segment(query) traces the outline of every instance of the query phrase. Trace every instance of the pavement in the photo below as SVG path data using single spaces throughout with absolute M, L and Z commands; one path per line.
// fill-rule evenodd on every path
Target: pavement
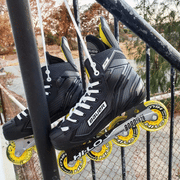
M 8 89 L 14 92 L 19 95 L 20 95 L 24 98 L 25 98 L 25 94 L 24 87 L 21 75 L 20 67 L 18 66 L 6 66 L 8 67 L 4 67 L 4 71 L 8 73 L 8 72 L 14 74 L 15 78 L 11 79 L 7 86 Z
M 8 145 L 8 141 L 5 140 L 2 134 L 2 126 L 0 126 L 0 180 L 16 180 L 16 178 L 13 164 L 7 159 L 6 154 L 6 149 Z

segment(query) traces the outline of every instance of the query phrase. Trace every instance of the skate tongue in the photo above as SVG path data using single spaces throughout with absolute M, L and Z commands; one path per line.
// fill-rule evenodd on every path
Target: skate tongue
M 66 37 L 62 37 L 61 40 L 61 44 L 62 52 L 63 52 L 66 59 L 77 71 L 77 66 L 76 66 L 73 58 L 69 47 L 68 41 L 67 41 Z
M 104 57 L 106 60 L 106 55 L 109 54 L 105 51 L 110 48 L 106 45 L 106 44 L 96 37 L 91 35 L 86 36 L 87 48 L 93 60 L 96 64 L 96 69 L 97 67 L 100 71 L 100 73 L 102 72 L 102 68 L 101 68 L 104 62 Z M 86 72 L 87 74 L 89 79 L 93 79 L 94 77 L 94 72 L 93 72 L 91 67 L 89 63 L 88 61 L 87 63 L 88 60 L 85 61 Z
M 100 52 L 104 51 L 104 50 L 108 49 L 108 46 L 96 37 L 91 35 L 87 35 L 89 36 L 86 36 L 87 48 L 91 56 L 93 56 Z
M 49 65 L 52 64 L 60 63 L 65 62 L 60 58 L 56 57 L 49 54 L 49 52 L 46 52 L 47 60 Z
M 114 51 L 114 48 L 110 48 L 112 49 L 108 49 L 93 56 L 92 57 L 93 62 L 96 64 L 96 68 L 100 73 L 99 77 L 104 74 L 108 66 L 111 62 L 112 58 L 110 58 L 112 55 Z M 86 59 L 85 62 L 86 73 L 87 73 L 89 79 L 93 79 L 97 77 L 94 74 L 93 68 L 92 68 L 88 59 Z
M 119 45 L 117 41 L 111 31 L 104 17 L 101 17 L 100 20 L 101 22 L 99 26 L 99 34 L 101 38 L 101 39 L 107 46 L 111 48 L 112 47 L 120 49 Z

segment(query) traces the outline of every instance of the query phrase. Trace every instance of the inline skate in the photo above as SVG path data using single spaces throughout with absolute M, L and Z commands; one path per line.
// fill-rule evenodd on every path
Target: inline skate
M 168 117 L 168 112 L 165 106 L 161 103 L 157 101 L 153 101 L 143 102 L 146 96 L 146 91 L 143 82 L 127 61 L 118 44 L 110 30 L 104 18 L 101 18 L 100 31 L 99 29 L 101 40 L 92 36 L 87 36 L 87 46 L 93 61 L 93 68 L 88 59 L 85 62 L 85 66 L 88 78 L 89 78 L 89 84 L 84 95 L 83 95 L 79 101 L 56 127 L 51 130 L 50 135 L 51 142 L 55 148 L 61 151 L 58 156 L 58 165 L 62 171 L 68 174 L 76 174 L 80 172 L 84 169 L 86 162 L 86 154 L 91 160 L 98 161 L 105 159 L 110 155 L 112 148 L 112 141 L 119 146 L 126 146 L 131 145 L 138 140 L 140 131 L 139 124 L 145 129 L 149 131 L 155 131 L 159 130 L 167 123 Z M 125 112 L 125 116 L 120 115 Z M 94 66 L 96 69 L 96 74 L 94 70 Z
M 70 51 L 67 40 L 64 36 L 62 39 L 61 47 L 66 58 L 68 62 L 66 62 L 58 57 L 52 56 L 47 52 L 48 68 L 50 72 L 51 82 L 47 81 L 46 66 L 42 67 L 42 73 L 44 82 L 44 86 L 48 104 L 48 106 L 51 122 L 52 123 L 61 117 L 62 117 L 68 113 L 71 107 L 73 107 L 82 95 L 82 82 Z M 31 124 L 31 120 L 28 109 L 26 109 L 9 121 L 3 125 L 3 133 L 6 140 L 11 141 L 7 149 L 7 156 L 10 161 L 17 165 L 21 165 L 29 161 L 32 155 L 32 149 L 36 150 L 35 142 L 33 136 L 33 132 Z

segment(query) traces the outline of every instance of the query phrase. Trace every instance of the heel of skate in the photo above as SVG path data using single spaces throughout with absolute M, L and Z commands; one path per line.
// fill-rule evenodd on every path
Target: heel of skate
M 160 130 L 161 129 L 165 126 L 168 120 L 169 116 L 168 110 L 167 110 L 166 106 L 162 103 L 158 101 L 148 101 L 144 103 L 145 106 L 155 113 L 157 114 L 153 116 L 146 121 L 141 122 L 140 125 L 142 128 L 148 131 L 152 131 L 151 132 Z
M 34 138 L 30 137 L 26 138 L 24 138 L 12 141 L 10 141 L 10 143 L 7 148 L 6 151 L 7 158 L 14 164 L 17 165 L 22 165 L 26 163 L 31 159 L 32 155 L 32 150 L 35 150 L 37 152 L 35 147 L 35 143 Z

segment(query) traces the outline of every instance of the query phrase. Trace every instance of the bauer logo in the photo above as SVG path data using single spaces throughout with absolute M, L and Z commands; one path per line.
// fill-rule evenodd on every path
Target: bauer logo
M 87 121 L 89 126 L 91 126 L 94 122 L 104 110 L 107 106 L 106 102 L 104 101 L 95 112 L 89 119 L 88 121 Z

